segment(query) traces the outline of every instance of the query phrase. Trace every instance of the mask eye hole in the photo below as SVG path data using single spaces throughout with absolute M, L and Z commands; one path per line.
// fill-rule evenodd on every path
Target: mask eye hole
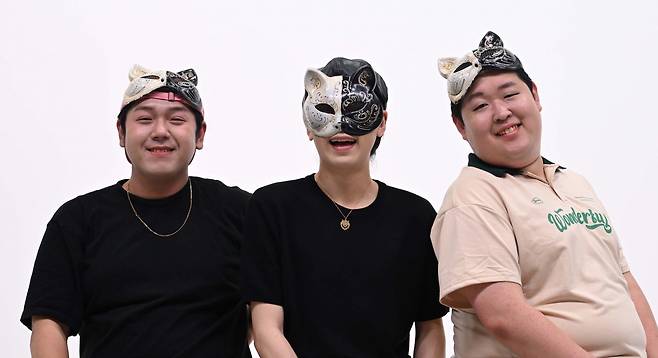
M 159 77 L 155 75 L 146 75 L 141 77 L 141 78 L 155 80 L 159 79 Z
M 321 103 L 321 104 L 314 105 L 316 109 L 321 112 L 331 114 L 335 114 L 335 112 L 333 108 L 329 105 L 325 103 Z
M 356 100 L 358 101 L 350 101 L 344 108 L 344 113 L 350 113 L 357 112 L 365 108 L 367 104 L 368 103 L 360 101 Z
M 462 64 L 456 68 L 454 72 L 458 72 L 463 70 L 471 66 L 472 65 L 470 62 L 469 62 L 462 63 Z

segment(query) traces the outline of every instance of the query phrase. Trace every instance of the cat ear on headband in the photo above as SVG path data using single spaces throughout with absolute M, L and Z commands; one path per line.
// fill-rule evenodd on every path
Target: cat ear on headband
M 133 81 L 135 79 L 143 76 L 149 73 L 150 73 L 154 72 L 150 70 L 137 64 L 133 65 L 133 66 L 129 72 L 129 81 Z
M 439 58 L 438 61 L 438 68 L 441 75 L 443 77 L 447 79 L 449 74 L 453 72 L 457 61 L 457 57 L 446 57 L 444 58 Z
M 189 69 L 181 71 L 176 73 L 186 80 L 192 82 L 195 86 L 198 85 L 198 77 L 196 73 L 193 69 Z

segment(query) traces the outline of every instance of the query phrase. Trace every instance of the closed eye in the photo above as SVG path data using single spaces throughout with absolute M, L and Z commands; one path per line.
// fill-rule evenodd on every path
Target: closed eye
M 315 107 L 318 111 L 325 113 L 331 114 L 335 114 L 334 108 L 325 103 L 322 103 L 315 105 Z
M 505 95 L 504 97 L 507 98 L 511 98 L 519 94 L 518 91 L 517 93 L 513 93 Z
M 478 105 L 473 108 L 473 111 L 478 111 L 486 107 L 488 105 L 485 103 L 483 103 Z

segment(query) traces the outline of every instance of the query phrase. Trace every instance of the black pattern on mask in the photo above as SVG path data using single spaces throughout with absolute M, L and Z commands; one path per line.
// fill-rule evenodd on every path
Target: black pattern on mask
M 182 96 L 196 109 L 200 112 L 202 111 L 202 102 L 198 91 L 196 85 L 198 82 L 198 78 L 193 68 L 176 73 L 167 71 L 167 77 L 166 86 L 174 90 Z
M 503 41 L 498 35 L 490 31 L 489 30 L 483 37 L 477 49 L 472 52 L 478 59 L 483 69 L 515 70 L 522 68 L 520 60 L 511 52 L 503 47 Z
M 383 107 L 381 101 L 374 91 L 377 83 L 375 73 L 371 66 L 366 65 L 359 69 L 351 77 L 344 76 L 342 86 L 341 113 L 342 111 L 341 128 L 343 132 L 352 135 L 363 135 L 368 133 L 375 129 L 380 125 L 383 115 Z

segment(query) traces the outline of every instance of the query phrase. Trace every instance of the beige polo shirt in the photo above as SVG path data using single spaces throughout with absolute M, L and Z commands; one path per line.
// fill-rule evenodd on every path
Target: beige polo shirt
M 528 303 L 541 312 L 583 348 L 598 357 L 646 357 L 644 331 L 629 294 L 623 273 L 629 271 L 614 229 L 607 213 L 588 182 L 580 175 L 544 160 L 544 171 L 548 182 L 516 170 L 490 166 L 471 153 L 468 167 L 464 168 L 447 193 L 432 230 L 432 241 L 439 264 L 440 298 L 442 303 L 453 308 L 455 357 L 515 357 L 513 353 L 497 341 L 480 322 L 466 299 L 459 294 L 458 289 L 474 284 L 505 281 L 517 283 L 521 286 Z

